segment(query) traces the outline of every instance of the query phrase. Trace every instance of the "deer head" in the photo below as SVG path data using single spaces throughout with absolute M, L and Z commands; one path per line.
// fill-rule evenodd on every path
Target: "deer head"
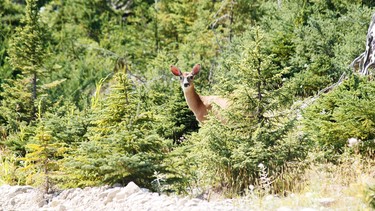
M 190 88 L 191 88 L 195 85 L 193 85 L 194 76 L 198 74 L 199 72 L 201 67 L 200 64 L 196 64 L 193 68 L 191 72 L 186 72 L 182 73 L 178 68 L 172 65 L 171 66 L 171 71 L 175 76 L 179 76 L 181 86 L 183 90 Z

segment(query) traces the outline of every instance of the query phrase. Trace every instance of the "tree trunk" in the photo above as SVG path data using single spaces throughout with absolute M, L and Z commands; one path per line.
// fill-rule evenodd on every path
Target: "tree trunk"
M 230 29 L 229 34 L 229 42 L 232 42 L 233 32 L 234 16 L 233 18 L 234 14 L 234 2 L 233 0 L 231 1 L 230 10 L 230 25 L 229 29 L 230 27 L 229 31 Z
M 364 52 L 351 63 L 350 67 L 352 67 L 353 68 L 355 72 L 357 72 L 362 75 L 369 75 L 373 73 L 368 69 L 370 68 L 374 68 L 375 66 L 375 57 L 374 53 L 375 49 L 375 12 L 372 17 L 372 19 L 369 26 L 366 41 L 366 48 L 365 52 Z
M 37 96 L 37 74 L 35 71 L 32 76 L 32 97 L 31 102 L 32 110 L 31 108 L 32 112 L 31 117 L 33 119 L 37 117 L 37 112 L 36 108 L 35 103 Z
M 262 75 L 261 68 L 261 64 L 262 62 L 260 58 L 258 58 L 257 61 L 258 62 L 257 73 L 258 80 L 256 84 L 257 90 L 258 105 L 257 106 L 257 115 L 258 123 L 261 123 L 263 120 L 263 115 L 262 98 L 263 98 L 262 93 L 262 80 L 261 73 Z
M 154 19 L 155 23 L 154 28 L 155 26 L 154 30 L 156 31 L 154 31 L 155 43 L 155 53 L 158 53 L 159 49 L 159 42 L 158 25 L 158 7 L 157 9 L 158 5 L 157 6 L 158 2 L 159 1 L 155 0 L 155 5 L 154 7 L 155 11 L 155 15 Z

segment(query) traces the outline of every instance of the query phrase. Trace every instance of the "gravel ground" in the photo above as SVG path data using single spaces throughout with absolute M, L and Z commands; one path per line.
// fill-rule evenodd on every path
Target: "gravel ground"
M 39 190 L 29 186 L 14 186 L 4 185 L 0 187 L 0 211 L 17 210 L 59 211 L 72 210 L 76 211 L 83 210 L 120 210 L 133 211 L 148 210 L 163 211 L 171 210 L 175 211 L 212 210 L 221 210 L 225 211 L 234 210 L 249 210 L 245 205 L 230 199 L 226 199 L 208 202 L 208 201 L 195 198 L 162 195 L 150 192 L 146 189 L 142 189 L 132 182 L 125 187 L 93 187 L 81 189 L 79 188 L 65 190 L 57 194 L 45 195 Z
M 151 192 L 146 189 L 138 187 L 135 183 L 131 182 L 125 187 L 111 187 L 107 186 L 70 189 L 47 195 L 43 194 L 40 190 L 29 186 L 12 186 L 6 185 L 0 186 L 0 211 L 87 211 L 96 211 L 107 210 L 114 211 L 118 210 L 131 211 L 213 211 L 241 211 L 262 210 L 285 211 L 295 211 L 342 210 L 368 210 L 369 208 L 364 204 L 356 199 L 351 197 L 342 199 L 336 198 L 316 198 L 312 192 L 299 197 L 292 195 L 286 198 L 269 195 L 262 198 L 252 197 L 241 197 L 233 199 L 222 199 L 218 197 L 209 201 L 196 198 L 177 196 L 170 196 Z M 340 207 L 335 207 L 335 205 L 344 203 L 347 204 Z

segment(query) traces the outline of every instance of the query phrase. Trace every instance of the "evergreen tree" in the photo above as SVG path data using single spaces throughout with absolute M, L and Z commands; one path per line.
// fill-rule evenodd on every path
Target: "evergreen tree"
M 308 137 L 316 143 L 316 144 L 327 152 L 327 158 L 334 159 L 337 153 L 343 153 L 345 148 L 348 144 L 348 139 L 353 138 L 361 140 L 360 145 L 364 152 L 367 153 L 369 148 L 373 147 L 375 116 L 375 111 L 372 107 L 375 93 L 375 83 L 372 81 L 367 81 L 367 78 L 360 78 L 359 76 L 353 75 L 339 87 L 331 92 L 321 97 L 303 113 L 305 130 L 304 131 L 308 133 Z
M 1 97 L 0 115 L 4 130 L 3 135 L 6 144 L 23 156 L 24 152 L 24 146 L 31 134 L 28 127 L 36 117 L 36 103 L 37 97 L 41 95 L 42 91 L 40 85 L 40 79 L 45 75 L 46 71 L 43 66 L 46 55 L 45 48 L 48 38 L 45 30 L 39 19 L 39 9 L 35 0 L 28 0 L 25 15 L 21 22 L 23 25 L 17 28 L 13 37 L 10 41 L 8 52 L 9 54 L 9 62 L 13 69 L 13 73 L 2 85 L 3 92 L 0 93 Z
M 112 13 L 105 1 L 87 1 L 83 2 L 78 0 L 65 0 L 63 1 L 52 1 L 45 5 L 41 14 L 41 20 L 48 25 L 51 37 L 50 45 L 47 47 L 50 56 L 44 65 L 46 69 L 51 71 L 48 77 L 40 78 L 41 83 L 49 83 L 54 82 L 59 85 L 58 89 L 47 89 L 49 98 L 53 103 L 57 102 L 62 98 L 67 101 L 72 102 L 80 109 L 83 110 L 90 105 L 90 99 L 96 84 L 101 79 L 112 73 L 113 67 L 113 62 L 116 58 L 124 56 L 125 49 L 122 45 L 126 31 L 121 23 L 121 19 Z
M 13 39 L 11 41 L 9 49 L 9 55 L 10 63 L 15 70 L 21 71 L 20 77 L 10 81 L 10 86 L 14 87 L 11 93 L 6 96 L 2 96 L 8 100 L 13 101 L 10 105 L 17 105 L 9 108 L 9 103 L 3 102 L 1 106 L 7 108 L 16 113 L 20 112 L 26 122 L 29 122 L 36 118 L 36 101 L 39 90 L 38 89 L 38 79 L 46 72 L 43 68 L 43 64 L 46 54 L 44 49 L 45 45 L 45 40 L 44 31 L 39 20 L 39 9 L 35 0 L 26 0 L 26 13 L 22 22 L 24 26 L 17 29 Z M 9 121 L 12 119 L 8 118 L 6 119 Z M 18 97 L 25 96 L 22 98 Z
M 285 163 L 305 154 L 297 152 L 302 146 L 297 139 L 289 142 L 284 140 L 293 125 L 293 117 L 288 117 L 280 102 L 284 101 L 284 95 L 281 88 L 282 84 L 281 78 L 283 70 L 278 69 L 272 62 L 273 55 L 267 54 L 265 43 L 264 32 L 258 28 L 251 28 L 244 36 L 233 41 L 232 49 L 227 52 L 229 56 L 224 59 L 222 67 L 230 67 L 225 75 L 231 79 L 217 84 L 221 85 L 238 80 L 243 81 L 229 88 L 234 92 L 231 96 L 231 108 L 227 111 L 221 111 L 227 123 L 223 124 L 213 118 L 203 125 L 198 134 L 193 135 L 192 142 L 196 148 L 190 152 L 197 155 L 198 171 L 207 170 L 203 179 L 211 185 L 226 189 L 228 194 L 235 194 L 252 184 L 256 184 L 258 176 L 258 165 L 263 164 L 270 170 L 270 176 L 275 177 L 279 174 L 282 167 Z M 212 178 L 221 178 L 218 181 Z
M 291 106 L 306 99 L 337 80 L 344 73 L 348 73 L 348 64 L 364 50 L 366 32 L 374 3 L 368 0 L 313 0 L 266 1 L 262 0 L 202 0 L 198 1 L 178 0 L 95 0 L 91 1 L 71 0 L 32 0 L 16 1 L 0 1 L 0 148 L 6 148 L 7 158 L 13 165 L 11 173 L 3 177 L 8 181 L 33 184 L 49 181 L 72 187 L 135 180 L 141 185 L 150 186 L 155 171 L 168 174 L 169 179 L 180 192 L 190 185 L 215 185 L 236 192 L 257 181 L 260 162 L 270 170 L 269 176 L 276 177 L 285 163 L 296 158 L 304 158 L 306 140 L 315 142 L 320 148 L 331 149 L 331 156 L 339 155 L 345 148 L 347 139 L 354 137 L 361 139 L 361 146 L 373 143 L 372 82 L 354 76 L 340 87 L 315 102 L 304 114 L 304 127 L 297 127 Z M 231 99 L 233 103 L 230 109 L 222 112 L 227 124 L 221 124 L 213 117 L 200 127 L 187 107 L 181 91 L 167 67 L 172 64 L 178 65 L 184 72 L 196 63 L 202 64 L 202 71 L 194 82 L 201 95 L 220 95 Z M 113 67 L 116 60 L 126 61 L 126 74 Z M 106 78 L 99 98 L 91 99 L 102 78 Z M 172 145 L 171 138 L 175 141 L 185 140 L 179 145 Z M 40 102 L 40 111 L 36 117 L 36 102 Z M 14 157 L 22 157 L 22 162 L 14 161 Z M 56 178 L 55 171 L 59 171 L 60 178 Z M 21 20 L 23 9 L 27 13 Z M 64 155 L 65 146 L 69 148 Z
M 55 177 L 61 173 L 60 168 L 61 163 L 59 162 L 59 158 L 63 157 L 66 150 L 62 143 L 58 142 L 55 137 L 53 137 L 51 133 L 41 120 L 40 119 L 39 125 L 36 130 L 34 138 L 25 146 L 27 152 L 24 158 L 20 158 L 23 162 L 22 167 L 18 170 L 22 173 L 18 173 L 25 175 L 25 184 L 40 187 L 44 190 L 45 193 L 49 193 L 57 182 Z
M 72 179 L 70 185 L 75 182 L 81 185 L 91 185 L 120 183 L 125 184 L 130 181 L 134 181 L 138 184 L 148 187 L 150 186 L 155 171 L 163 172 L 163 168 L 161 164 L 166 151 L 166 146 L 162 139 L 158 136 L 153 126 L 155 121 L 151 113 L 147 112 L 139 98 L 136 88 L 132 86 L 129 80 L 124 72 L 118 72 L 114 77 L 113 83 L 110 88 L 110 93 L 102 99 L 93 104 L 92 110 L 91 121 L 92 126 L 88 130 L 87 136 L 89 140 L 86 142 L 82 142 L 77 151 L 72 154 L 69 164 Z
M 10 1 L 0 1 L 0 17 L 1 21 L 0 28 L 0 86 L 4 79 L 9 78 L 11 74 L 11 69 L 6 61 L 6 57 L 8 56 L 7 49 L 8 49 L 9 41 L 13 35 L 15 26 L 19 26 L 22 15 L 22 5 L 17 4 Z

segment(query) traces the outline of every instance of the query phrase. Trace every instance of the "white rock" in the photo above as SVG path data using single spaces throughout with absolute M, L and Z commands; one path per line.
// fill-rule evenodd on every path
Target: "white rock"
M 80 189 L 79 188 L 62 191 L 59 195 L 50 195 L 49 201 L 44 198 L 42 193 L 38 189 L 34 189 L 30 187 L 16 186 L 0 186 L 0 211 L 16 210 L 45 211 L 105 211 L 109 210 L 128 211 L 136 211 L 140 210 L 155 211 L 195 211 L 242 211 L 259 210 L 254 200 L 249 198 L 227 199 L 218 199 L 214 201 L 210 201 L 187 197 L 160 195 L 156 193 L 148 192 L 140 188 L 135 184 L 131 182 L 125 187 L 107 188 L 109 187 L 96 187 Z M 323 209 L 328 209 L 322 206 L 329 206 L 337 201 L 331 198 L 322 198 L 314 200 Z M 275 196 L 271 196 L 265 202 L 277 204 L 275 201 L 282 199 Z M 295 207 L 290 208 L 286 206 L 273 210 L 282 211 L 288 211 L 296 209 Z M 305 211 L 316 211 L 315 209 L 309 208 L 303 208 L 299 207 L 298 210 Z M 11 195 L 14 197 L 9 198 Z
M 105 199 L 104 204 L 106 204 L 113 201 L 114 198 L 119 191 L 120 193 L 120 189 L 112 189 L 108 194 L 106 200 Z
M 100 193 L 98 197 L 101 199 L 103 199 L 107 197 L 108 193 L 109 192 L 102 192 L 104 193 Z
M 151 191 L 149 189 L 145 188 L 141 188 L 141 191 L 144 192 L 149 193 Z
M 128 193 L 123 190 L 118 193 L 116 195 L 114 199 L 117 201 L 126 199 L 126 198 L 128 195 Z
M 278 211 L 292 211 L 292 209 L 288 207 L 281 207 L 276 210 Z
M 318 201 L 321 205 L 326 207 L 330 206 L 335 203 L 336 200 L 332 198 L 321 198 L 319 199 L 318 200 Z
M 133 182 L 129 182 L 128 185 L 123 189 L 130 195 L 137 192 L 141 191 L 141 189 Z
M 61 202 L 57 199 L 56 198 L 53 200 L 52 201 L 49 205 L 51 207 L 58 207 L 56 206 L 60 205 Z
M 312 208 L 302 208 L 301 211 L 318 211 L 316 209 Z
M 58 209 L 58 211 L 66 211 L 67 210 L 65 206 L 64 205 L 60 205 Z
M 188 197 L 187 197 L 180 199 L 177 203 L 178 207 L 183 207 L 185 204 L 186 203 L 188 202 Z

